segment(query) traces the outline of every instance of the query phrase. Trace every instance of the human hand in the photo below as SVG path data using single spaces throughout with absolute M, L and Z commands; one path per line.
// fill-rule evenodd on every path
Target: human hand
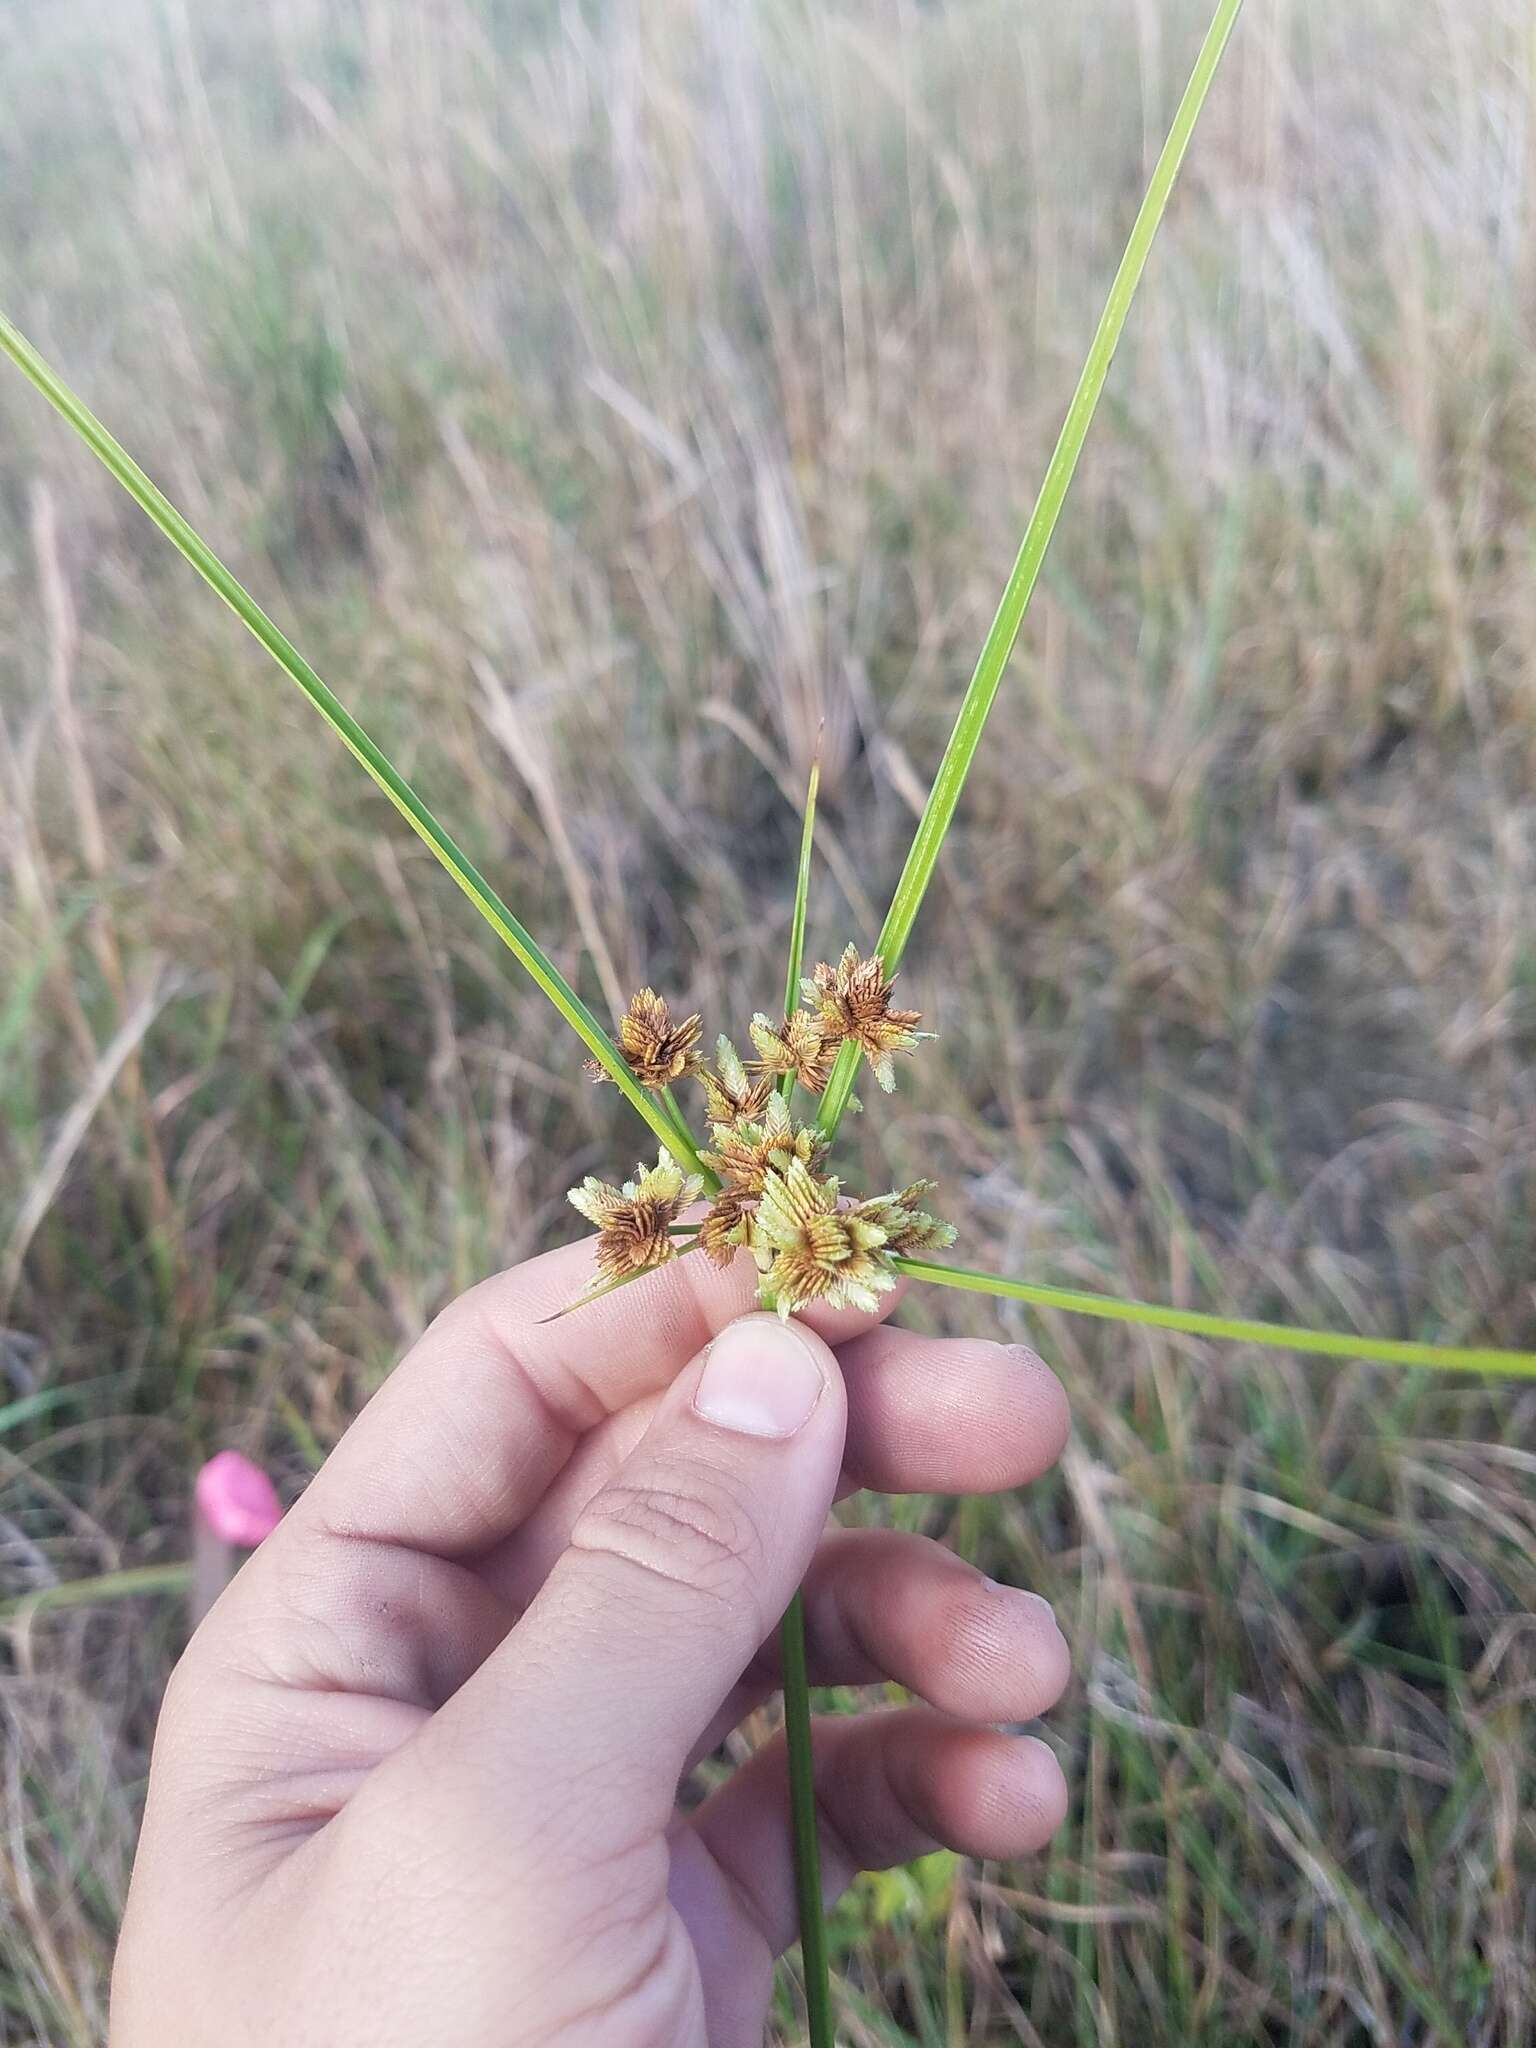
M 1054 1704 L 1068 1679 L 1068 1651 L 1043 1601 L 990 1583 L 934 1542 L 888 1530 L 825 1531 L 839 1490 L 997 1491 L 1032 1480 L 1058 1456 L 1068 1424 L 1061 1386 L 1032 1354 L 982 1342 L 928 1340 L 861 1314 L 821 1311 L 787 1327 L 750 1309 L 752 1274 L 688 1258 L 558 1322 L 542 1322 L 587 1279 L 590 1252 L 573 1245 L 483 1283 L 438 1317 L 197 1631 L 167 1690 L 113 1988 L 113 2048 L 426 2048 L 758 2048 L 775 1957 L 796 1935 L 784 1758 L 775 1740 L 691 1813 L 675 1810 L 678 1780 L 775 1687 L 775 1625 L 802 1578 L 813 1683 L 899 1682 L 931 1704 L 817 1722 L 817 1774 L 827 1888 L 940 1845 L 998 1858 L 1040 1847 L 1063 1816 L 1066 1789 L 1048 1748 L 984 1725 L 1030 1718 Z

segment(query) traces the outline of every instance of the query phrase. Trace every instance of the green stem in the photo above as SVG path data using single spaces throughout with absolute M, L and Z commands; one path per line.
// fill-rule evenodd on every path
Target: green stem
M 717 1184 L 702 1165 L 685 1125 L 677 1129 L 644 1091 L 598 1020 L 355 718 L 167 498 L 9 320 L 0 313 L 0 348 L 69 424 L 124 489 L 234 613 L 305 695 L 477 908 L 665 1146 L 681 1154 L 690 1171 L 702 1173 L 711 1187 Z
M 1171 1308 L 998 1277 L 981 1271 L 899 1256 L 892 1263 L 912 1279 L 1013 1299 L 1077 1314 L 1159 1328 L 1192 1335 L 1324 1355 L 1431 1369 L 1445 1369 L 1536 1378 L 1536 1353 L 1485 1347 L 1456 1347 L 1370 1337 Z
M 802 1599 L 798 1591 L 782 1619 L 783 1703 L 793 1864 L 810 2048 L 833 2048 L 828 1960 L 814 1774 L 812 1725 Z M 784 1014 L 787 1019 L 797 1003 L 803 962 L 820 766 L 819 746 L 810 771 L 804 811 L 785 984 Z M 784 1075 L 779 1090 L 786 1103 L 794 1092 L 795 1074 Z
M 688 1120 L 675 1096 L 673 1089 L 669 1086 L 662 1090 L 662 1101 L 675 1127 L 676 1140 L 670 1149 L 676 1154 L 681 1147 L 686 1155 L 691 1155 L 695 1170 L 705 1174 L 707 1183 L 712 1192 L 719 1184 L 698 1159 L 695 1143 Z
M 937 861 L 1068 490 L 1116 348 L 1171 191 L 1242 0 L 1220 0 L 1139 209 L 1013 567 L 954 726 L 875 949 L 890 975 L 896 970 Z M 843 1046 L 820 1104 L 816 1121 L 829 1137 L 836 1132 L 851 1094 L 860 1052 L 851 1040 Z
M 815 1791 L 809 1685 L 802 1595 L 797 1591 L 781 1622 L 784 1717 L 793 1857 L 808 2030 L 809 2048 L 835 2048 L 830 1999 L 829 1967 L 820 1866 L 818 1810 Z
M 592 1285 L 572 1301 L 540 1320 L 540 1326 L 547 1325 L 579 1311 L 623 1288 L 649 1276 L 662 1268 L 655 1265 L 650 1265 Z M 680 1259 L 701 1248 L 696 1234 L 691 1241 L 682 1245 L 674 1255 Z M 679 1230 L 697 1230 L 698 1226 L 675 1226 Z
M 154 1594 L 186 1592 L 191 1584 L 191 1567 L 185 1563 L 171 1563 L 126 1569 L 88 1578 L 65 1581 L 16 1597 L 0 1605 L 0 1620 L 11 1620 L 16 1616 Z
M 820 758 L 819 750 L 812 763 L 804 809 L 785 988 L 784 1014 L 787 1019 L 798 1003 L 804 953 L 814 829 L 819 786 Z M 779 1091 L 786 1102 L 792 1097 L 796 1077 L 791 1071 L 782 1077 Z

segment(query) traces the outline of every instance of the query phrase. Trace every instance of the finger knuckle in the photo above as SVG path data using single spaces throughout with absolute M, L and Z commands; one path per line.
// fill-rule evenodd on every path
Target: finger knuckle
M 587 1504 L 571 1535 L 577 1548 L 608 1554 L 652 1576 L 721 1600 L 736 1600 L 752 1582 L 761 1547 L 753 1518 L 729 1481 L 705 1468 L 671 1471 L 663 1478 L 613 1482 Z

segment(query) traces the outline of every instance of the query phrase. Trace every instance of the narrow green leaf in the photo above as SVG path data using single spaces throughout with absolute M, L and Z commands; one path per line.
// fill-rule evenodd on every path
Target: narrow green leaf
M 114 1383 L 110 1378 L 90 1382 L 39 1389 L 0 1407 L 0 1435 L 63 1406 L 81 1403 L 84 1395 L 92 1391 L 110 1388 Z
M 1011 573 L 954 726 L 875 949 L 890 975 L 896 971 L 938 858 L 1038 576 L 1131 305 L 1178 172 L 1243 0 L 1220 0 L 1137 215 Z M 851 1041 L 843 1046 L 818 1110 L 818 1123 L 829 1136 L 836 1133 L 850 1096 L 860 1054 Z
M 803 964 L 813 841 L 820 772 L 819 741 L 818 750 L 811 767 L 804 810 L 785 988 L 784 1012 L 786 1019 L 797 1005 Z M 779 1090 L 786 1102 L 794 1092 L 795 1076 L 790 1072 L 782 1077 Z
M 66 907 L 48 931 L 32 961 L 17 971 L 4 1004 L 0 1009 L 0 1070 L 4 1065 L 14 1044 L 28 1041 L 27 1026 L 33 1004 L 44 984 L 51 968 L 73 930 L 91 907 L 90 897 L 81 895 Z
M 349 711 L 166 497 L 8 319 L 0 313 L 0 347 L 67 422 L 172 544 L 177 548 L 303 692 L 460 887 L 583 1042 L 664 1146 L 682 1156 L 691 1171 L 705 1173 L 691 1138 L 642 1089 L 608 1034 L 555 966 Z
M 1177 1309 L 998 1277 L 984 1272 L 899 1256 L 894 1265 L 912 1279 L 1021 1301 L 1083 1315 L 1160 1328 L 1196 1336 L 1337 1357 L 1423 1368 L 1536 1378 L 1536 1353 L 1481 1347 L 1446 1346 L 1306 1328 Z
M 572 1300 L 547 1316 L 539 1319 L 539 1326 L 549 1324 L 575 1313 L 653 1273 L 667 1269 L 666 1265 L 654 1264 L 606 1281 L 592 1284 Z M 675 1259 L 680 1259 L 701 1248 L 696 1237 L 692 1242 L 678 1248 Z M 679 1226 L 678 1230 L 696 1230 L 699 1226 Z
M 98 1576 L 58 1583 L 0 1603 L 0 1620 L 10 1620 L 22 1615 L 162 1593 L 185 1593 L 191 1585 L 191 1567 L 185 1563 L 170 1563 L 122 1570 Z
M 696 1163 L 699 1171 L 705 1174 L 711 1189 L 716 1185 L 697 1158 L 695 1143 L 688 1120 L 672 1088 L 668 1086 L 661 1091 L 661 1099 L 668 1116 L 674 1126 L 675 1138 L 670 1148 L 675 1154 L 681 1152 Z

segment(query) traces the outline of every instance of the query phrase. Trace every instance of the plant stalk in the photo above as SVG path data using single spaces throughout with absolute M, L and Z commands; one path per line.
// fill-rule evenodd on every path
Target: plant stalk
M 780 1632 L 783 1672 L 782 1690 L 793 1864 L 810 2048 L 834 2048 L 815 1783 L 811 1705 L 802 1596 L 798 1591 L 782 1618 Z M 784 1012 L 787 1019 L 797 1003 L 803 962 L 820 765 L 819 742 L 807 786 L 786 973 Z M 780 1091 L 786 1103 L 793 1095 L 795 1075 L 784 1075 Z
M 1321 1330 L 1178 1309 L 1003 1278 L 972 1269 L 898 1255 L 892 1262 L 903 1274 L 920 1281 L 1017 1300 L 1083 1315 L 1153 1327 L 1198 1336 L 1322 1355 L 1416 1367 L 1536 1378 L 1536 1353 L 1485 1347 L 1447 1346 Z
M 780 1631 L 783 1671 L 782 1683 L 792 1845 L 809 2048 L 835 2048 L 830 1995 L 829 1966 L 821 1876 L 818 1812 L 815 1788 L 810 1701 L 802 1595 L 797 1591 L 783 1617 Z
M 171 502 L 9 320 L 0 313 L 0 348 L 69 424 L 124 489 L 233 612 L 305 695 L 477 908 L 667 1149 L 681 1154 L 690 1171 L 702 1174 L 711 1190 L 719 1184 L 700 1161 L 691 1138 L 643 1091 L 621 1054 L 598 1020 L 370 736 Z
M 1011 572 L 944 753 L 875 949 L 889 975 L 896 971 L 941 850 L 1030 599 L 1166 205 L 1242 0 L 1220 0 L 1137 214 Z M 821 1100 L 816 1121 L 829 1137 L 836 1133 L 851 1094 L 860 1053 L 851 1040 L 843 1046 Z
M 811 767 L 804 809 L 785 988 L 784 1013 L 786 1020 L 798 1004 L 803 963 L 813 842 L 820 773 L 819 744 Z M 786 1102 L 793 1096 L 795 1077 L 792 1071 L 781 1078 L 780 1091 Z

